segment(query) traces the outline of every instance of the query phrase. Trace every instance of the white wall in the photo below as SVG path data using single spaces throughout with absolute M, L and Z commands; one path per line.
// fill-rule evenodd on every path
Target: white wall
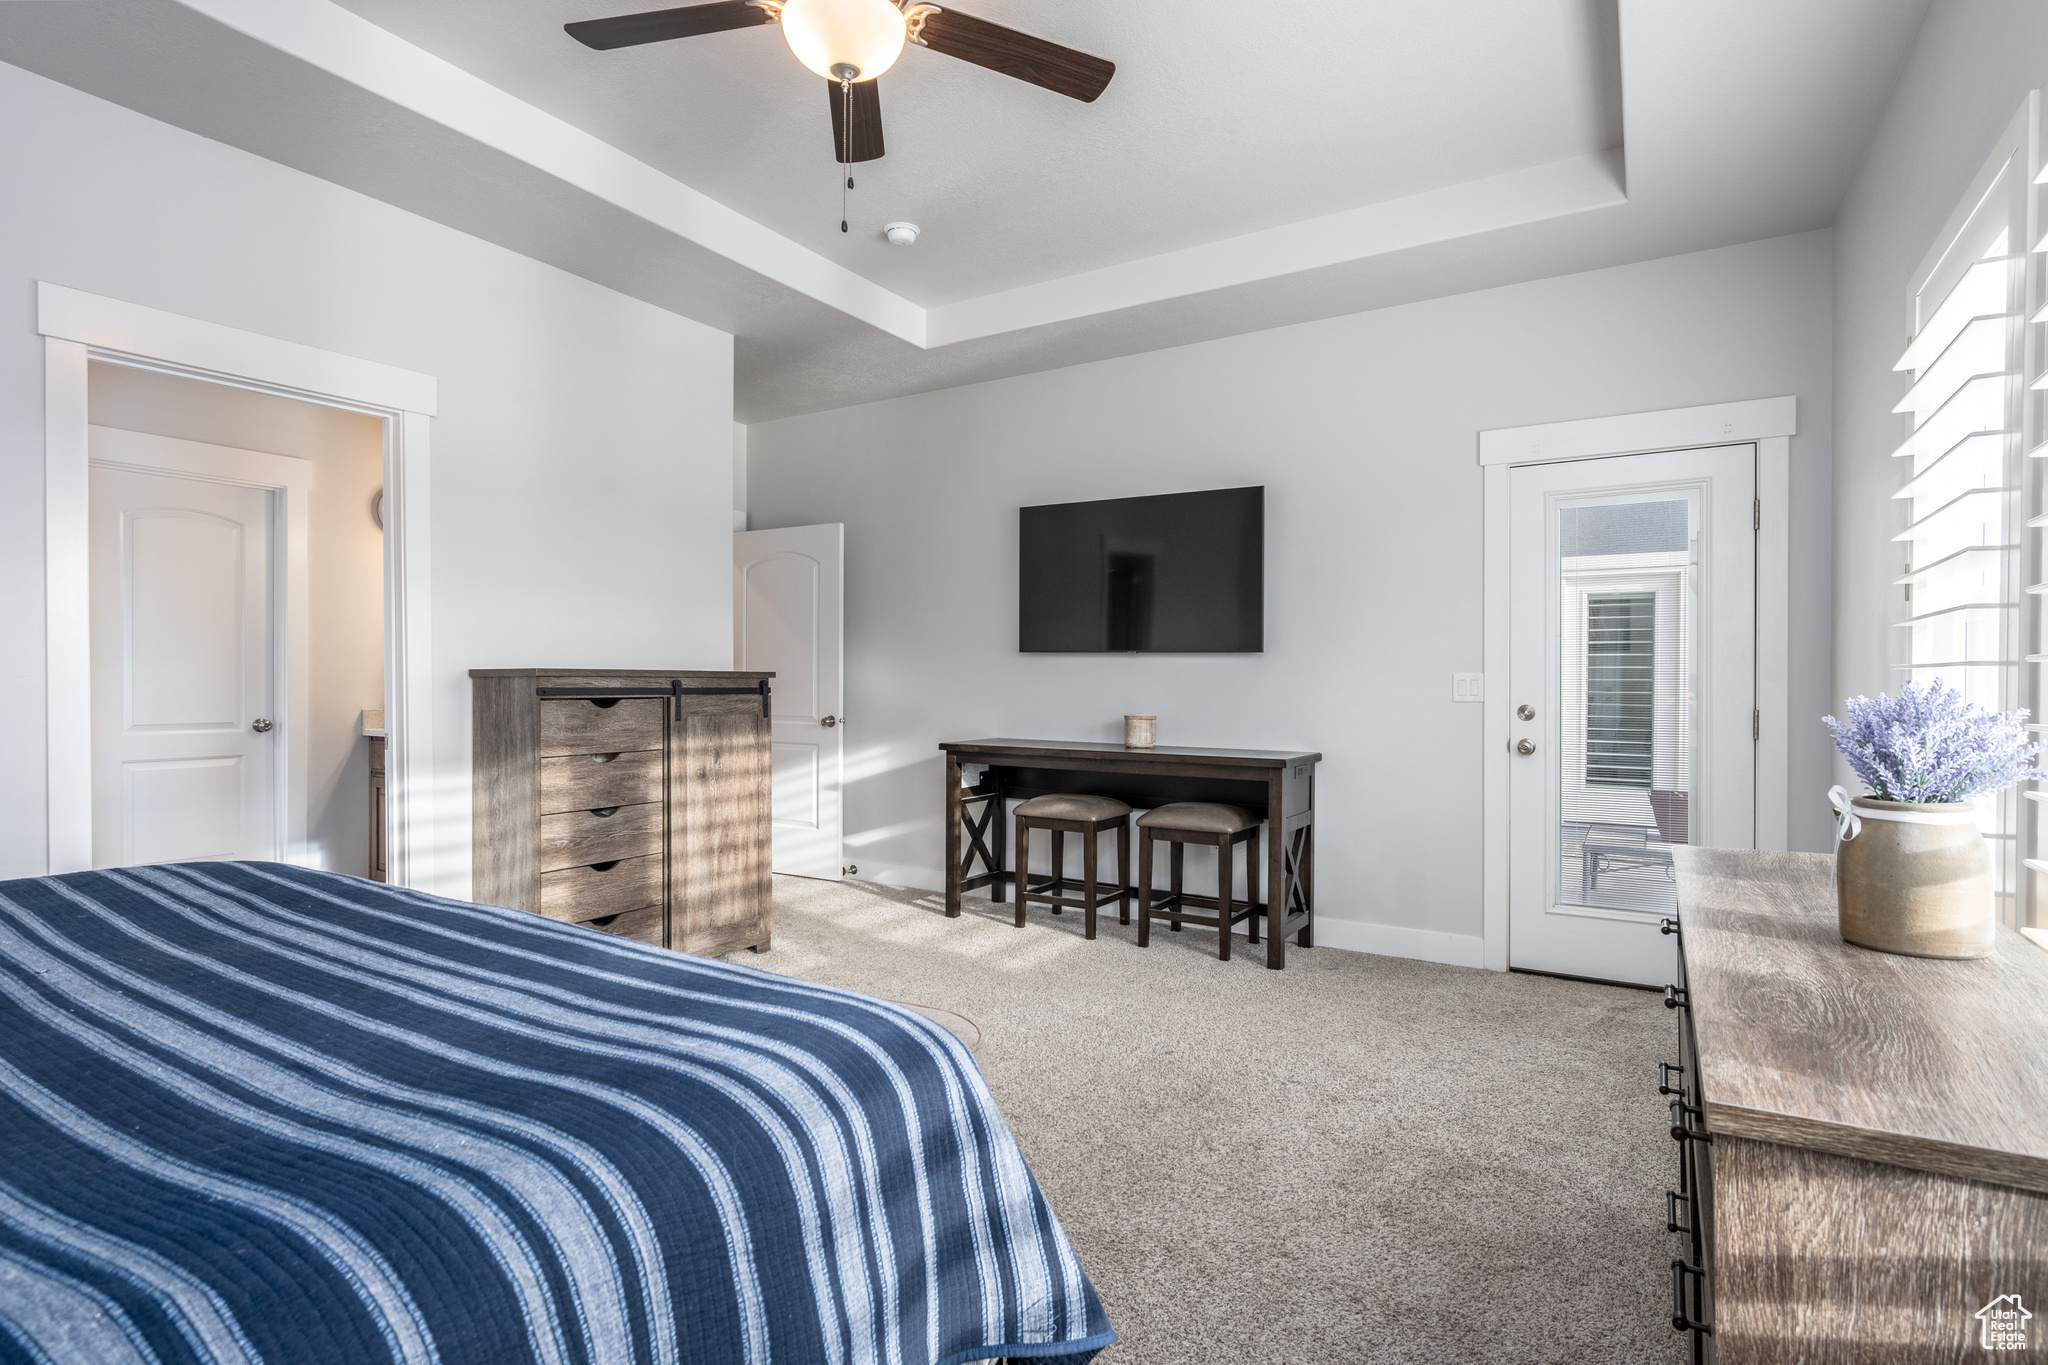
M 748 426 L 735 421 L 732 430 L 732 452 L 733 464 L 732 485 L 733 531 L 748 530 L 747 511 Z
M 466 893 L 469 857 L 469 668 L 539 665 L 726 667 L 730 665 L 731 337 L 373 200 L 3 65 L 0 69 L 0 181 L 7 189 L 0 225 L 0 550 L 0 715 L 0 877 L 46 869 L 42 540 L 42 346 L 34 325 L 37 279 L 431 374 L 439 380 L 440 413 L 432 428 L 432 554 L 437 890 Z
M 1891 537 L 1906 525 L 1905 505 L 1891 498 L 1905 477 L 1890 453 L 1910 432 L 1910 418 L 1890 411 L 1908 388 L 1909 376 L 1891 370 L 1914 329 L 1908 288 L 1915 272 L 2029 91 L 2048 83 L 2048 6 L 2037 0 L 1935 0 L 1838 217 L 1836 268 L 1836 401 L 1840 430 L 1835 513 L 1835 678 L 1830 700 L 1897 689 L 1899 679 L 1889 665 L 1902 654 L 1888 624 L 1905 613 L 1902 593 L 1890 585 L 1904 561 Z
M 936 887 L 942 862 L 940 740 L 995 735 L 1110 740 L 1124 712 L 1157 712 L 1161 743 L 1320 749 L 1318 906 L 1330 942 L 1477 963 L 1481 915 L 1481 707 L 1451 703 L 1451 673 L 1480 667 L 1482 488 L 1475 439 L 1481 429 L 1785 394 L 1798 395 L 1801 433 L 1793 440 L 1793 697 L 1796 713 L 1819 715 L 1828 685 L 1831 242 L 1820 232 L 1440 300 L 749 427 L 749 520 L 754 528 L 846 522 L 849 751 L 848 856 L 866 875 Z M 1016 650 L 1016 511 L 1021 505 L 1257 483 L 1267 486 L 1267 652 L 1256 657 L 1021 656 Z M 1826 753 L 1818 728 L 1793 744 L 1794 841 L 1825 848 Z
M 89 366 L 90 416 L 93 424 L 294 457 L 309 463 L 307 565 L 309 681 L 307 827 L 310 860 L 317 866 L 355 876 L 368 875 L 368 742 L 361 734 L 361 712 L 384 709 L 384 545 L 371 505 L 383 482 L 383 421 L 368 414 L 123 365 L 96 363 Z

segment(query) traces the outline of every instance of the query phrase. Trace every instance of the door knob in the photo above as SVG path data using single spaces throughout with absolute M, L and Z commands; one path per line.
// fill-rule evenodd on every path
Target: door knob
M 838 723 L 837 718 L 831 715 L 827 715 L 821 719 L 820 724 L 825 728 L 834 728 Z
M 1536 744 L 1531 740 L 1526 738 L 1519 741 L 1515 747 L 1518 754 L 1522 756 L 1530 756 L 1536 752 Z
M 1531 705 L 1524 703 L 1517 708 L 1517 716 L 1525 722 L 1534 720 L 1536 715 L 1535 709 Z
M 252 723 L 252 729 L 258 733 L 269 733 L 273 728 L 273 722 L 266 718 L 257 718 Z

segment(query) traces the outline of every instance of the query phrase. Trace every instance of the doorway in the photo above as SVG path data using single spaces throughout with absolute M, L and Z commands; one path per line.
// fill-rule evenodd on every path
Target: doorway
M 742 671 L 773 671 L 772 743 L 773 763 L 773 865 L 775 872 L 831 880 L 856 874 L 856 866 L 843 863 L 844 719 L 843 715 L 843 525 L 820 525 L 734 533 L 734 667 Z
M 460 896 L 467 893 L 467 864 L 437 868 L 430 546 L 431 424 L 439 403 L 435 378 L 366 359 L 38 281 L 35 327 L 43 339 L 45 688 L 47 871 L 56 874 L 92 867 L 93 803 L 90 574 L 90 369 L 98 363 L 188 378 L 235 390 L 299 400 L 313 410 L 367 415 L 381 431 L 385 729 L 385 824 L 388 879 L 396 885 Z M 305 859 L 310 850 L 287 845 L 287 860 Z
M 1516 467 L 1509 472 L 1507 532 L 1510 576 L 1509 967 L 1658 987 L 1672 979 L 1673 943 L 1659 928 L 1676 907 L 1675 850 L 1689 845 L 1756 846 L 1758 494 L 1758 447 L 1741 444 Z
M 239 481 L 233 450 L 96 428 L 90 482 L 94 867 L 107 867 L 213 858 L 278 859 L 294 821 L 305 818 L 288 740 L 297 738 L 279 694 L 300 661 L 286 658 L 288 590 L 283 580 L 291 537 L 286 498 L 307 484 L 302 462 L 278 460 L 274 486 Z
M 208 858 L 282 859 L 357 876 L 373 875 L 378 838 L 371 731 L 384 706 L 384 545 L 377 504 L 383 477 L 383 423 L 372 415 L 154 370 L 99 362 L 89 364 L 94 865 L 101 867 Z

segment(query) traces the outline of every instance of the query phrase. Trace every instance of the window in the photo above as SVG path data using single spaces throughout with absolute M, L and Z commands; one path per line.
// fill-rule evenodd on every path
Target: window
M 1927 683 L 1939 678 L 1979 705 L 1999 711 L 2035 705 L 2040 647 L 2035 617 L 2041 588 L 2029 586 L 2026 509 L 2041 465 L 2026 457 L 2047 454 L 2033 439 L 2028 388 L 2027 304 L 2039 273 L 2033 260 L 2031 134 L 2035 101 L 2030 97 L 1916 275 L 1912 296 L 1914 335 L 1894 368 L 1911 375 L 1908 390 L 1894 411 L 1910 418 L 1911 433 L 1893 453 L 1903 465 L 1897 498 L 1904 506 L 1904 527 L 1893 539 L 1901 546 L 1896 655 L 1898 674 Z M 1984 830 L 1993 847 L 2003 918 L 2017 924 L 2031 891 L 2018 880 L 2022 865 L 2048 873 L 2048 862 L 2023 857 L 2022 838 L 2034 843 L 2018 792 L 1984 803 Z
M 1589 593 L 1587 600 L 1587 675 L 1585 780 L 1588 786 L 1648 790 L 1651 786 L 1655 730 L 1655 592 Z
M 1697 659 L 1696 540 L 1701 531 L 1699 490 L 1667 488 L 1653 493 L 1606 493 L 1558 506 L 1556 550 L 1559 579 L 1560 757 L 1560 895 L 1566 903 L 1649 910 L 1668 907 L 1669 887 L 1653 853 L 1617 853 L 1616 838 L 1671 844 L 1689 843 L 1695 727 L 1693 679 Z M 1636 870 L 1609 878 L 1607 861 Z

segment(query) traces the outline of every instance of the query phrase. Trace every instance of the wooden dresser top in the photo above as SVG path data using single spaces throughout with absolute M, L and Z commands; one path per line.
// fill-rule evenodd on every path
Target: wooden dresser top
M 1677 849 L 1679 913 L 1708 1129 L 1718 1132 L 2048 1192 L 2048 953 L 2001 925 L 1993 957 L 1967 961 L 1919 959 L 1862 949 L 1840 939 L 1828 855 L 1720 849 Z
M 942 742 L 938 748 L 978 763 L 993 758 L 1000 762 L 1014 761 L 1023 766 L 1036 761 L 1067 759 L 1093 760 L 1107 758 L 1156 763 L 1163 766 L 1196 762 L 1217 765 L 1269 768 L 1283 768 L 1299 762 L 1321 762 L 1321 753 L 1305 751 L 1280 751 L 1169 746 L 1135 747 L 1113 742 L 1073 741 L 1051 741 L 1009 738 L 987 738 L 974 740 Z

